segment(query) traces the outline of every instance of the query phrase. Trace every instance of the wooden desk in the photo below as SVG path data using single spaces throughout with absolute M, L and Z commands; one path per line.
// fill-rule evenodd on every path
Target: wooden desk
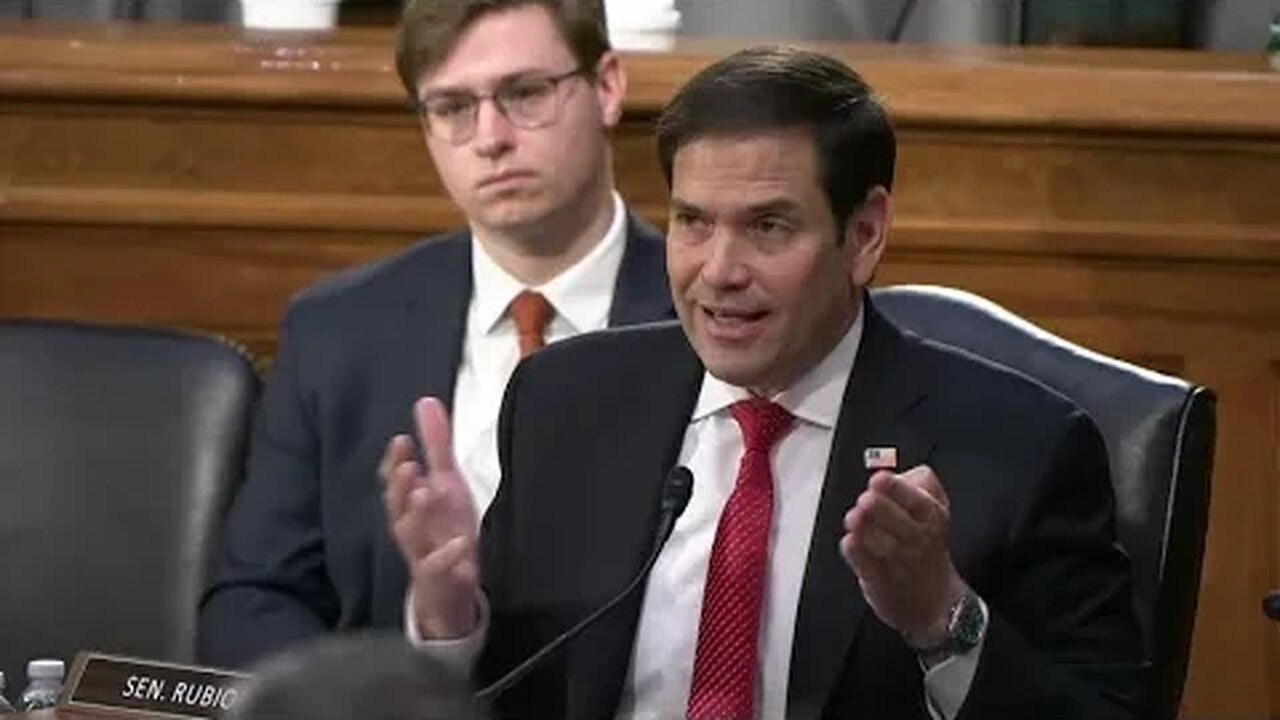
M 1079 342 L 1207 384 L 1221 395 L 1219 437 L 1211 527 L 1185 708 L 1187 717 L 1280 718 L 1280 630 L 1263 620 L 1258 599 L 1280 580 L 1280 80 L 1259 56 L 1056 49 L 1018 50 L 827 46 L 862 71 L 886 98 L 901 131 L 896 225 L 880 282 L 936 282 L 980 292 Z M 356 29 L 323 36 L 198 27 L 56 27 L 9 24 L 0 32 L 0 316 L 37 315 L 194 326 L 232 335 L 268 355 L 286 298 L 321 274 L 387 253 L 422 235 L 460 222 L 433 173 L 392 71 L 388 29 Z M 621 191 L 643 214 L 661 222 L 666 198 L 650 138 L 653 117 L 677 85 L 729 46 L 681 45 L 673 53 L 628 55 L 632 92 L 615 142 Z

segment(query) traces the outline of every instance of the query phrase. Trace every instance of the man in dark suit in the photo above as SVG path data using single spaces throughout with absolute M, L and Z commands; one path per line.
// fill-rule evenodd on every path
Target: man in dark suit
M 477 513 L 489 503 L 497 487 L 496 424 L 503 388 L 518 359 L 546 342 L 593 330 L 672 316 L 660 234 L 629 213 L 614 190 L 609 133 L 619 120 L 626 81 L 617 56 L 609 50 L 601 2 L 425 0 L 407 6 L 398 37 L 397 64 L 406 89 L 417 103 L 428 148 L 443 185 L 468 218 L 468 230 L 429 239 L 393 257 L 322 281 L 293 300 L 281 327 L 279 352 L 257 417 L 247 477 L 230 510 L 214 583 L 201 601 L 199 659 L 209 664 L 235 666 L 319 633 L 369 626 L 401 627 L 408 574 L 386 531 L 376 464 L 389 437 L 410 425 L 412 399 L 431 394 L 452 407 L 457 424 L 454 450 L 467 470 Z
M 522 362 L 508 386 L 499 426 L 503 483 L 478 542 L 461 472 L 449 454 L 449 422 L 437 399 L 420 400 L 415 411 L 427 466 L 415 463 L 407 437 L 390 442 L 382 467 L 391 528 L 412 569 L 409 636 L 445 661 L 474 665 L 477 682 L 489 684 L 620 591 L 640 572 L 654 543 L 664 478 L 676 464 L 693 471 L 693 496 L 659 554 L 643 590 L 497 700 L 509 717 L 764 718 L 1129 718 L 1142 681 L 1127 559 L 1118 545 L 1105 448 L 1092 420 L 1069 401 L 1023 375 L 900 330 L 877 312 L 864 291 L 880 262 L 890 221 L 895 142 L 892 126 L 867 85 L 845 65 L 818 53 L 766 48 L 737 53 L 699 73 L 673 100 L 659 121 L 659 151 L 672 193 L 666 257 L 679 322 L 586 335 Z

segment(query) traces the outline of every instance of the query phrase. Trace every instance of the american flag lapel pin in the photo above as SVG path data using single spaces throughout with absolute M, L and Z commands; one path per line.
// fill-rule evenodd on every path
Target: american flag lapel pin
M 895 469 L 897 465 L 897 451 L 896 447 L 888 446 L 886 447 L 867 447 L 864 451 L 864 464 L 866 469 Z

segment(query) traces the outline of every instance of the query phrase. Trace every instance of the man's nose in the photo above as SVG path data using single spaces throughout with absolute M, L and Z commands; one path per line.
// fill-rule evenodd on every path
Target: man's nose
M 509 150 L 514 145 L 515 135 L 515 126 L 492 98 L 480 101 L 477 109 L 476 126 L 472 142 L 475 151 L 483 157 L 493 157 L 498 156 Z
M 750 269 L 744 261 L 745 250 L 744 243 L 731 231 L 721 226 L 706 245 L 708 253 L 702 267 L 701 274 L 703 281 L 712 286 L 721 288 L 742 287 L 750 282 Z

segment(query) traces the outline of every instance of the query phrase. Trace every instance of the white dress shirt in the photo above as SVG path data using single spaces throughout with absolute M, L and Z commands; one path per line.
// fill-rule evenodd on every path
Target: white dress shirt
M 665 720 L 684 717 L 690 692 L 705 579 L 717 523 L 734 485 L 743 448 L 740 430 L 728 407 L 750 395 L 745 389 L 727 384 L 706 372 L 681 448 L 680 461 L 695 476 L 691 498 L 652 569 L 641 609 L 632 660 L 617 714 L 620 719 Z M 772 399 L 795 416 L 796 422 L 775 448 L 770 459 L 775 485 L 772 531 L 760 629 L 756 707 L 759 720 L 784 720 L 794 633 L 805 566 L 835 430 L 852 367 L 861 341 L 864 321 L 862 312 L 834 350 L 795 384 Z M 926 670 L 924 685 L 926 704 L 935 720 L 953 720 L 967 695 L 982 647 L 977 647 Z M 480 627 L 469 637 L 451 641 L 421 641 L 406 609 L 409 639 L 460 671 L 474 662 L 488 629 L 488 609 L 482 598 Z
M 684 717 L 689 697 L 707 569 L 720 514 L 736 484 L 738 464 L 744 451 L 740 428 L 729 411 L 730 406 L 751 396 L 744 388 L 732 386 L 706 373 L 683 443 L 679 462 L 691 470 L 695 479 L 692 496 L 653 568 L 644 597 L 629 676 L 619 708 L 619 717 L 652 720 Z M 792 429 L 781 438 L 771 456 L 775 493 L 758 651 L 759 665 L 756 688 L 757 717 L 761 720 L 784 720 L 792 649 L 803 577 L 837 421 L 863 331 L 863 312 L 835 348 L 795 384 L 771 399 L 796 417 Z M 946 661 L 926 672 L 925 694 L 932 715 L 950 720 L 957 714 L 972 681 L 978 649 Z
M 689 697 L 707 568 L 720 514 L 734 488 L 744 448 L 740 428 L 729 411 L 730 406 L 751 396 L 746 389 L 725 383 L 707 372 L 680 451 L 680 461 L 695 477 L 692 496 L 653 568 L 642 606 L 629 679 L 621 702 L 619 716 L 646 719 L 683 718 Z M 763 720 L 784 719 L 792 642 L 803 576 L 835 427 L 848 378 L 862 335 L 861 314 L 836 348 L 801 380 L 772 399 L 796 417 L 792 428 L 780 438 L 770 457 L 774 481 L 773 519 L 762 607 L 758 656 L 760 660 L 756 700 L 757 716 Z
M 525 289 L 537 291 L 548 300 L 554 311 L 544 336 L 547 344 L 584 332 L 605 329 L 626 244 L 626 209 L 619 195 L 613 193 L 614 217 L 603 239 L 587 255 L 543 286 L 527 287 L 499 266 L 472 234 L 473 293 L 468 311 L 461 360 L 456 380 L 452 417 L 452 444 L 455 457 L 466 478 L 481 517 L 494 498 L 501 474 L 497 452 L 497 425 L 501 402 L 508 380 L 520 358 L 517 333 L 507 310 L 512 300 Z

